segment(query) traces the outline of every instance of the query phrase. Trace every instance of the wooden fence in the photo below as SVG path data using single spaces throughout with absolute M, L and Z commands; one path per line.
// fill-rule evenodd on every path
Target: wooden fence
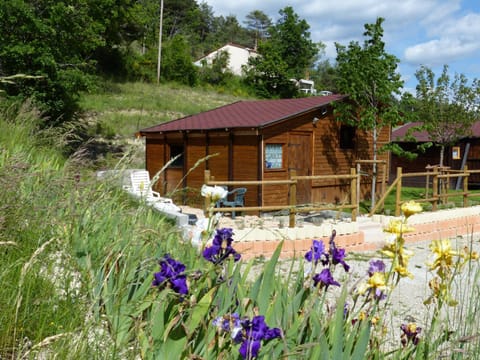
M 241 186 L 252 185 L 265 186 L 283 184 L 289 186 L 288 205 L 255 206 L 235 207 L 235 211 L 248 212 L 264 212 L 282 210 L 289 210 L 289 227 L 295 227 L 295 213 L 309 211 L 335 210 L 340 211 L 350 208 L 352 221 L 356 221 L 359 211 L 359 191 L 361 179 L 361 174 L 357 172 L 355 168 L 350 168 L 350 174 L 336 175 L 297 176 L 295 170 L 291 170 L 288 179 L 282 180 L 223 181 L 216 181 L 210 174 L 209 170 L 205 170 L 205 184 L 211 186 L 215 185 L 228 186 Z M 382 182 L 380 198 L 370 212 L 370 216 L 382 208 L 387 197 L 394 189 L 396 190 L 395 203 L 395 216 L 401 216 L 401 205 L 405 202 L 402 198 L 402 179 L 414 177 L 425 177 L 425 198 L 413 200 L 420 202 L 429 202 L 432 206 L 432 211 L 438 210 L 438 205 L 447 201 L 449 197 L 459 196 L 458 192 L 452 193 L 448 192 L 450 180 L 457 179 L 457 184 L 461 181 L 462 186 L 463 206 L 469 207 L 468 199 L 473 195 L 468 188 L 468 179 L 471 173 L 480 173 L 480 170 L 470 170 L 466 167 L 462 170 L 452 170 L 445 168 L 434 167 L 425 172 L 409 173 L 403 173 L 402 168 L 398 166 L 396 177 L 387 190 L 385 190 L 385 178 Z M 320 206 L 315 204 L 298 207 L 296 194 L 298 180 L 348 180 L 350 184 L 349 201 L 335 206 L 329 205 Z M 213 212 L 231 212 L 233 208 L 214 207 Z M 210 208 L 209 199 L 205 198 L 205 210 Z
M 396 188 L 395 203 L 395 216 L 400 216 L 401 212 L 401 206 L 404 202 L 401 197 L 402 191 L 402 180 L 407 178 L 418 177 L 425 177 L 425 198 L 421 199 L 414 199 L 418 202 L 429 202 L 432 206 L 432 211 L 438 210 L 439 203 L 445 203 L 451 197 L 455 197 L 460 196 L 458 192 L 452 193 L 448 192 L 452 178 L 457 180 L 457 189 L 462 183 L 462 190 L 461 194 L 463 198 L 463 207 L 469 207 L 468 200 L 473 193 L 469 191 L 468 184 L 469 175 L 476 173 L 480 173 L 480 170 L 470 170 L 466 167 L 462 170 L 454 170 L 444 167 L 429 167 L 427 172 L 403 173 L 401 167 L 397 168 L 396 178 L 371 210 L 369 214 L 370 216 L 377 212 L 384 204 L 386 197 Z
M 349 174 L 343 175 L 297 176 L 295 170 L 289 171 L 289 178 L 284 180 L 264 180 L 242 181 L 216 181 L 211 177 L 209 169 L 205 171 L 205 177 L 204 184 L 211 186 L 217 185 L 224 186 L 238 186 L 255 185 L 264 186 L 284 184 L 289 186 L 288 205 L 255 206 L 243 207 L 235 207 L 235 211 L 251 212 L 255 212 L 259 211 L 263 212 L 281 210 L 288 210 L 289 214 L 289 227 L 295 227 L 295 217 L 296 213 L 302 211 L 342 210 L 351 209 L 352 215 L 352 221 L 355 221 L 358 213 L 357 188 L 357 182 L 360 179 L 353 167 Z M 307 180 L 326 180 L 324 179 L 346 180 L 350 180 L 350 199 L 349 203 L 345 203 L 337 206 L 318 206 L 314 205 L 298 207 L 296 194 L 298 181 Z M 214 207 L 213 212 L 231 212 L 232 208 Z M 205 209 L 210 209 L 210 199 L 205 198 Z

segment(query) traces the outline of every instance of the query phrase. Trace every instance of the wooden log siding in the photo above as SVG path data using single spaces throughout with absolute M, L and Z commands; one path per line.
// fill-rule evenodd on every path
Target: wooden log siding
M 208 155 L 219 154 L 211 158 L 209 158 L 207 167 L 210 171 L 212 176 L 214 176 L 216 180 L 228 180 L 229 166 L 229 136 L 228 132 L 208 132 Z
M 264 146 L 271 144 L 282 144 L 282 154 L 283 156 L 282 161 L 283 167 L 280 169 L 266 169 L 263 163 L 262 166 L 263 170 L 263 180 L 283 180 L 288 179 L 288 163 L 289 163 L 287 147 L 289 142 L 288 136 L 288 132 L 283 131 L 278 127 L 265 131 L 264 138 Z M 282 185 L 277 185 L 262 186 L 262 191 L 263 197 L 262 206 L 271 205 L 283 205 L 288 204 L 288 192 L 289 190 L 288 185 Z
M 188 144 L 186 149 L 188 162 L 187 161 L 186 171 L 188 172 L 193 169 L 187 176 L 187 187 L 192 188 L 199 189 L 202 187 L 204 180 L 204 171 L 206 168 L 206 164 L 205 157 L 207 156 L 206 139 L 206 134 L 189 134 L 187 138 L 187 144 Z M 198 160 L 205 159 L 202 161 L 196 167 Z
M 163 166 L 165 162 L 166 155 L 165 150 L 165 145 L 163 139 L 152 138 L 154 139 L 147 139 L 146 142 L 146 155 L 145 153 L 146 169 L 149 169 L 150 178 L 153 178 L 156 174 Z M 159 192 L 163 194 L 166 192 L 166 177 L 164 172 L 160 177 L 156 184 L 153 185 L 154 190 Z
M 245 181 L 255 179 L 260 180 L 258 174 L 259 159 L 258 142 L 258 137 L 253 135 L 235 135 L 234 132 L 233 141 L 233 149 L 232 153 L 233 159 L 232 163 L 233 177 L 231 180 Z M 259 185 L 247 185 L 247 192 L 245 195 L 245 206 L 257 206 L 259 205 L 258 201 Z

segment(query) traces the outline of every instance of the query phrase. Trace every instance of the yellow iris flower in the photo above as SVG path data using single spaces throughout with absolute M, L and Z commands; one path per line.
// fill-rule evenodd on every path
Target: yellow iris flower
M 422 212 L 422 206 L 418 203 L 412 200 L 406 202 L 401 205 L 401 208 L 402 212 L 406 218 L 410 217 L 412 215 Z
M 451 268 L 454 264 L 454 256 L 461 255 L 452 249 L 451 242 L 447 239 L 442 240 L 433 240 L 430 246 L 431 251 L 434 253 L 435 257 L 433 263 L 429 264 L 430 270 L 438 269 L 440 277 L 444 272 L 444 270 Z
M 407 226 L 403 221 L 398 219 L 395 219 L 390 221 L 386 228 L 384 228 L 384 232 L 392 233 L 395 234 L 400 235 L 407 232 L 413 232 L 414 228 Z

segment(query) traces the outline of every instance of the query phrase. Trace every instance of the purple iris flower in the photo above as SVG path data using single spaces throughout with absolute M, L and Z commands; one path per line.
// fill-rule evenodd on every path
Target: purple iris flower
M 341 264 L 346 272 L 348 272 L 350 267 L 344 260 L 346 255 L 345 253 L 345 249 L 339 249 L 335 247 L 333 247 L 332 249 L 331 247 L 332 262 L 334 265 Z
M 331 285 L 337 286 L 341 286 L 340 285 L 333 277 L 329 269 L 325 267 L 320 273 L 316 274 L 313 276 L 314 286 L 317 286 L 320 282 L 320 285 L 324 286 L 327 288 Z
M 241 327 L 240 319 L 238 314 L 237 313 L 233 313 L 230 315 L 226 315 L 218 317 L 212 321 L 212 324 L 216 327 L 223 332 L 232 332 L 237 328 Z
M 323 265 L 327 265 L 328 263 L 328 253 L 325 252 L 325 247 L 323 241 L 315 240 L 313 240 L 311 248 L 305 255 L 305 259 L 310 262 L 312 262 L 316 264 L 320 261 Z
M 248 339 L 244 341 L 243 341 L 241 346 L 239 350 L 240 355 L 245 359 L 247 358 L 251 359 L 257 357 L 261 346 L 261 342 L 257 340 Z
M 238 261 L 242 256 L 232 247 L 233 237 L 233 230 L 230 228 L 225 228 L 221 229 L 217 229 L 216 233 L 213 239 L 211 246 L 205 248 L 203 252 L 203 257 L 207 260 L 215 264 L 221 263 L 230 256 L 233 256 L 234 261 Z
M 165 285 L 168 285 L 176 292 L 184 295 L 188 293 L 188 288 L 186 279 L 186 275 L 184 273 L 185 269 L 185 265 L 180 262 L 172 259 L 168 253 L 159 262 L 160 267 L 160 271 L 154 274 L 154 279 L 152 282 L 152 286 L 156 286 L 161 287 Z
M 376 272 L 385 272 L 386 267 L 385 263 L 381 260 L 371 260 L 369 264 L 368 274 L 371 276 Z
M 410 324 L 402 324 L 400 328 L 401 328 L 402 331 L 401 340 L 403 346 L 406 346 L 408 342 L 412 342 L 416 346 L 420 340 L 419 335 L 421 332 L 422 328 L 417 326 L 413 323 Z
M 261 345 L 261 341 L 268 341 L 272 339 L 281 337 L 283 332 L 278 328 L 269 328 L 264 319 L 264 316 L 255 316 L 252 320 L 244 319 L 241 321 L 242 331 L 235 334 L 232 333 L 235 342 L 242 343 L 239 350 L 240 355 L 245 359 L 257 358 Z

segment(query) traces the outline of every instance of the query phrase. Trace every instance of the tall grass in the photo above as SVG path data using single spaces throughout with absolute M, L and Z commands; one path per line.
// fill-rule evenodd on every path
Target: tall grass
M 20 121 L 36 115 L 24 110 L 12 118 L 0 120 L 0 129 L 8 129 L 11 137 L 1 135 L 0 191 L 0 282 L 0 357 L 8 359 L 60 358 L 71 359 L 238 359 L 241 345 L 233 340 L 230 332 L 213 324 L 218 317 L 233 318 L 233 314 L 250 319 L 262 315 L 268 327 L 281 329 L 281 338 L 263 339 L 258 357 L 266 359 L 436 359 L 443 355 L 459 359 L 473 359 L 479 352 L 477 311 L 480 306 L 477 265 L 469 262 L 463 273 L 453 279 L 461 305 L 455 309 L 440 307 L 437 316 L 426 323 L 425 340 L 416 345 L 410 343 L 405 347 L 387 345 L 385 329 L 390 318 L 382 317 L 389 304 L 364 300 L 353 291 L 349 272 L 342 278 L 340 287 L 312 286 L 313 272 L 308 273 L 303 259 L 280 263 L 281 244 L 270 259 L 261 265 L 229 259 L 216 264 L 207 261 L 200 250 L 185 242 L 175 225 L 150 208 L 133 201 L 113 182 L 101 182 L 83 169 L 79 158 L 63 159 L 54 149 L 42 148 L 43 141 L 35 142 L 35 121 Z M 167 254 L 185 264 L 188 294 L 177 294 L 167 281 L 152 288 L 153 274 L 159 270 L 158 260 Z M 336 277 L 335 267 L 330 258 L 328 267 Z M 242 334 L 248 336 L 244 327 Z

